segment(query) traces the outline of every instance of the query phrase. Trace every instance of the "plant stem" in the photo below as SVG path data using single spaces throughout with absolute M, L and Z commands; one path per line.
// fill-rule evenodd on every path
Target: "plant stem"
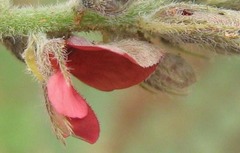
M 9 8 L 11 5 L 10 0 L 0 0 L 0 11 L 1 13 L 5 10 Z
M 153 36 L 167 40 L 173 43 L 180 44 L 192 43 L 197 44 L 201 46 L 205 46 L 209 47 L 214 50 L 218 53 L 229 54 L 240 54 L 240 16 L 239 12 L 235 11 L 220 9 L 202 5 L 188 4 L 181 3 L 179 4 L 171 4 L 161 8 L 159 10 L 148 16 L 144 17 L 140 23 L 140 27 L 149 34 L 150 32 L 152 37 Z
M 140 31 L 147 35 L 153 36 L 169 40 L 170 42 L 177 43 L 194 43 L 203 46 L 211 47 L 217 50 L 217 52 L 226 53 L 225 49 L 230 53 L 240 53 L 240 15 L 238 11 L 227 10 L 201 5 L 194 4 L 174 3 L 170 4 L 164 0 L 135 0 L 128 8 L 118 15 L 109 16 L 83 7 L 79 0 L 72 0 L 69 2 L 52 6 L 38 7 L 27 7 L 23 8 L 9 7 L 9 1 L 0 0 L 2 9 L 0 11 L 0 37 L 13 36 L 21 35 L 20 36 L 28 35 L 32 33 L 53 33 L 62 34 L 75 31 L 87 31 L 91 30 L 108 31 L 113 31 L 107 36 L 116 38 L 117 35 L 124 35 L 127 37 L 136 38 L 136 32 Z
M 191 0 L 197 3 L 209 5 L 220 7 L 225 8 L 237 10 L 240 10 L 240 0 Z M 189 0 L 178 0 L 181 1 L 189 2 Z
M 72 6 L 68 4 L 66 7 L 63 3 L 59 5 L 46 7 L 42 7 L 34 8 L 33 7 L 19 8 L 13 7 L 3 12 L 0 16 L 0 22 L 1 20 L 0 28 L 0 33 L 2 36 L 23 35 L 27 35 L 32 32 L 39 32 L 58 31 L 61 29 L 63 29 L 67 31 L 70 28 L 74 26 L 74 12 L 71 8 Z
M 97 30 L 106 29 L 110 27 L 114 27 L 115 28 L 124 25 L 124 26 L 133 25 L 136 23 L 136 19 L 139 17 L 139 13 L 146 13 L 153 10 L 153 9 L 162 5 L 162 0 L 150 0 L 149 2 L 143 1 L 139 1 L 134 4 L 121 16 L 105 16 L 93 11 L 84 9 L 82 5 L 78 0 L 74 0 L 69 2 L 65 4 L 59 4 L 52 6 L 36 7 L 38 8 L 30 7 L 25 7 L 21 8 L 11 7 L 12 8 L 6 7 L 9 4 L 3 0 L 0 0 L 4 2 L 1 4 L 2 8 L 9 8 L 1 11 L 0 20 L 0 36 L 26 35 L 30 33 L 34 33 L 41 32 L 45 33 L 48 32 L 62 32 L 91 30 Z

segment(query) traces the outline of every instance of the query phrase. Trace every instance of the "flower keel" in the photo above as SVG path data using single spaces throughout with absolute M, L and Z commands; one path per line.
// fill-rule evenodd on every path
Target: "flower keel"
M 86 116 L 88 112 L 87 113 L 88 109 L 86 102 L 77 92 L 72 86 L 70 83 L 66 81 L 63 75 L 59 70 L 58 72 L 54 73 L 49 79 L 47 85 L 47 90 L 49 98 L 50 101 L 57 112 L 66 116 L 76 118 L 82 118 Z

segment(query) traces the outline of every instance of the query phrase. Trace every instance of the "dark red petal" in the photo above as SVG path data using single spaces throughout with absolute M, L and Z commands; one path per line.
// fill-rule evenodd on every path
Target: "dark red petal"
M 74 136 L 88 142 L 92 144 L 96 142 L 99 137 L 100 129 L 99 123 L 94 112 L 93 111 L 89 105 L 88 107 L 88 113 L 86 117 L 80 119 L 78 118 L 68 118 L 69 121 L 72 127 L 73 132 L 73 136 Z
M 60 71 L 58 71 L 52 75 L 49 79 L 47 83 L 47 90 L 49 99 L 52 105 L 56 110 L 59 113 L 65 116 L 70 117 L 75 117 L 82 118 L 86 116 L 88 112 L 88 107 L 85 100 L 84 100 L 72 86 L 69 82 L 66 81 L 63 75 Z
M 72 74 L 85 83 L 100 90 L 109 91 L 116 89 L 120 89 L 129 87 L 138 84 L 148 77 L 156 68 L 156 64 L 146 67 L 141 66 L 137 61 L 128 54 L 122 50 L 116 47 L 112 46 L 109 47 L 93 45 L 88 44 L 82 41 L 82 39 L 75 37 L 73 37 L 67 40 L 67 47 L 70 52 L 68 58 L 69 62 L 67 64 Z

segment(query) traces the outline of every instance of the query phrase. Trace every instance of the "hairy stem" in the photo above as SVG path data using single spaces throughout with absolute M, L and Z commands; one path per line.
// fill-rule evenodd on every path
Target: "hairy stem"
M 13 7 L 8 7 L 9 2 L 7 1 L 0 0 L 2 9 L 4 4 L 5 6 L 0 12 L 0 37 L 13 36 L 19 35 L 20 36 L 28 35 L 31 33 L 52 33 L 56 36 L 70 32 L 77 31 L 84 31 L 93 30 L 108 31 L 108 37 L 113 38 L 119 35 L 125 35 L 121 38 L 127 37 L 136 38 L 136 33 L 139 31 L 143 33 L 146 37 L 157 37 L 161 39 L 165 39 L 176 44 L 192 43 L 214 48 L 219 53 L 240 53 L 240 12 L 211 7 L 204 5 L 180 3 L 172 3 L 170 4 L 164 0 L 134 0 L 129 7 L 116 15 L 105 15 L 90 8 L 86 8 L 77 0 L 72 0 L 64 4 L 58 4 L 53 6 L 39 7 L 36 8 L 32 7 L 19 8 Z
M 72 31 L 76 29 L 87 28 L 79 25 L 83 9 L 80 4 L 76 1 L 72 1 L 65 4 L 60 4 L 52 6 L 40 7 L 35 8 L 31 7 L 26 7 L 20 8 L 12 7 L 5 11 L 1 11 L 0 20 L 1 21 L 0 28 L 0 35 L 4 36 L 21 35 L 27 35 L 30 33 L 45 32 L 43 33 L 50 32 L 65 32 Z M 99 20 L 98 14 L 92 15 L 94 14 L 89 12 L 85 14 L 85 22 L 87 26 L 90 21 L 92 24 L 96 24 L 104 20 Z
M 1 11 L 0 20 L 1 21 L 0 28 L 0 36 L 25 35 L 35 32 L 44 32 L 42 33 L 51 32 L 63 32 L 74 31 L 93 30 L 97 30 L 106 29 L 110 27 L 118 27 L 123 25 L 134 24 L 140 12 L 145 13 L 153 10 L 154 7 L 161 7 L 161 1 L 151 0 L 151 2 L 155 2 L 154 5 L 148 2 L 140 1 L 136 2 L 136 4 L 131 6 L 129 10 L 125 12 L 123 16 L 113 17 L 107 17 L 96 12 L 89 10 L 84 9 L 81 3 L 77 0 L 73 0 L 65 4 L 58 4 L 53 6 L 39 7 L 35 8 L 31 7 L 20 8 L 12 7 Z M 8 5 L 4 2 L 2 7 Z
M 6 10 L 11 6 L 10 0 L 0 0 L 0 11 L 1 13 Z
M 240 10 L 240 0 L 192 0 L 192 1 L 197 3 L 210 5 L 219 7 L 231 9 Z M 179 0 L 182 1 L 189 2 L 189 0 Z
M 210 47 L 219 53 L 230 54 L 240 54 L 240 16 L 239 12 L 209 7 L 202 5 L 186 4 L 182 3 L 180 4 L 171 4 L 161 8 L 152 14 L 144 17 L 140 23 L 140 27 L 149 34 L 150 32 L 152 37 L 153 36 L 164 39 L 177 44 L 192 43 L 204 46 Z

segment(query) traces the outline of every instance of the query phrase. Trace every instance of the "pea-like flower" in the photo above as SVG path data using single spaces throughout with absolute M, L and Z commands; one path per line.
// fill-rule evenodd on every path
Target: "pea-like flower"
M 72 84 L 70 74 L 72 74 L 81 81 L 94 88 L 105 91 L 110 91 L 116 89 L 122 89 L 141 83 L 154 72 L 163 55 L 160 49 L 153 47 L 150 43 L 134 40 L 127 40 L 101 45 L 96 45 L 82 38 L 73 36 L 66 40 L 60 39 L 52 39 L 45 43 L 41 51 L 38 51 L 36 58 L 37 64 L 34 66 L 29 59 L 29 53 L 25 55 L 25 60 L 28 66 L 36 76 L 40 76 L 44 79 L 43 84 L 45 91 L 45 97 L 47 106 L 54 129 L 58 138 L 62 140 L 70 135 L 84 140 L 90 143 L 95 143 L 98 139 L 100 130 L 99 123 L 95 114 L 84 98 L 75 90 Z
M 35 76 L 39 80 L 43 87 L 47 109 L 55 132 L 57 137 L 64 142 L 64 139 L 69 136 L 73 136 L 84 140 L 92 144 L 96 142 L 99 136 L 100 128 L 98 120 L 94 112 L 83 97 L 74 88 L 71 79 L 71 74 L 81 81 L 90 86 L 103 91 L 109 91 L 126 88 L 142 83 L 160 91 L 171 92 L 177 92 L 195 82 L 195 75 L 193 69 L 179 56 L 168 53 L 164 53 L 161 49 L 156 47 L 148 42 L 130 39 L 113 42 L 106 44 L 95 44 L 90 42 L 83 38 L 73 36 L 67 39 L 48 39 L 43 35 L 33 36 L 29 36 L 28 45 L 23 54 L 24 60 L 28 68 Z

